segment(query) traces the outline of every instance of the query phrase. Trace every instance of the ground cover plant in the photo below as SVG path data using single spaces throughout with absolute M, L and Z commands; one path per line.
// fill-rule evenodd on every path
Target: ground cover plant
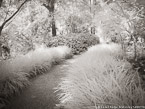
M 82 54 L 80 57 L 76 58 L 75 62 L 71 64 L 65 74 L 65 77 L 62 77 L 62 81 L 56 89 L 61 92 L 58 95 L 60 101 L 60 105 L 57 105 L 63 107 L 66 109 L 95 109 L 99 106 L 115 106 L 119 108 L 119 106 L 143 106 L 145 101 L 145 92 L 141 85 L 141 80 L 137 72 L 132 70 L 132 66 L 125 60 L 118 58 L 119 47 L 119 46 L 112 44 L 110 45 L 105 44 L 99 45 L 98 45 L 89 49 L 86 53 Z
M 62 61 L 70 56 L 71 51 L 72 50 L 67 47 L 64 46 L 60 47 L 56 47 L 52 48 L 40 47 L 35 50 L 30 52 L 25 55 L 17 56 L 16 58 L 9 60 L 3 62 L 3 61 L 0 62 L 1 66 L 0 67 L 0 104 L 6 103 L 8 99 L 12 97 L 12 96 L 21 92 L 23 88 L 25 88 L 30 84 L 29 79 L 40 74 L 42 74 L 48 72 L 54 64 L 58 63 Z

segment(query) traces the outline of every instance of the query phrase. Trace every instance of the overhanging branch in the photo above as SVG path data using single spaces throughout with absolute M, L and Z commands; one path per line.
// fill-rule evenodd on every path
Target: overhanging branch
M 17 14 L 23 6 L 28 0 L 25 0 L 20 6 L 17 10 L 17 11 L 13 13 L 13 15 L 3 22 L 3 23 L 0 27 L 2 30 L 4 26 Z M 1 1 L 3 0 L 0 0 Z

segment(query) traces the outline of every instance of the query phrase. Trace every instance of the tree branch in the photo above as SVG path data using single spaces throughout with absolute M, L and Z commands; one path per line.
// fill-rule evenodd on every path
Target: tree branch
M 50 8 L 50 6 L 45 4 L 42 5 L 49 10 Z
M 13 15 L 6 20 L 5 19 L 5 23 L 4 21 L 3 23 L 0 27 L 3 28 L 6 24 L 8 22 L 19 12 L 22 7 L 28 0 L 25 0 L 20 6 L 14 14 L 13 12 Z

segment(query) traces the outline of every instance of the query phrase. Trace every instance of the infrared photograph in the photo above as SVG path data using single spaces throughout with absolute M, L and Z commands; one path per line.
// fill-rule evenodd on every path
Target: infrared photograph
M 145 109 L 145 0 L 0 0 L 0 109 Z

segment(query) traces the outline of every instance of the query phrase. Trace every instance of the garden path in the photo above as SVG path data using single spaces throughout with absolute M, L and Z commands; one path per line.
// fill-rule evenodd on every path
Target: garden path
M 64 62 L 59 65 L 54 66 L 48 73 L 41 75 L 37 77 L 31 81 L 31 85 L 26 89 L 18 96 L 14 97 L 11 101 L 11 103 L 5 108 L 8 109 L 54 109 L 55 105 L 55 104 L 59 103 L 59 100 L 57 98 L 56 93 L 53 92 L 55 91 L 54 89 L 58 84 L 60 81 L 60 79 L 63 75 L 66 69 L 69 62 L 73 62 L 73 59 L 70 59 L 65 62 Z

